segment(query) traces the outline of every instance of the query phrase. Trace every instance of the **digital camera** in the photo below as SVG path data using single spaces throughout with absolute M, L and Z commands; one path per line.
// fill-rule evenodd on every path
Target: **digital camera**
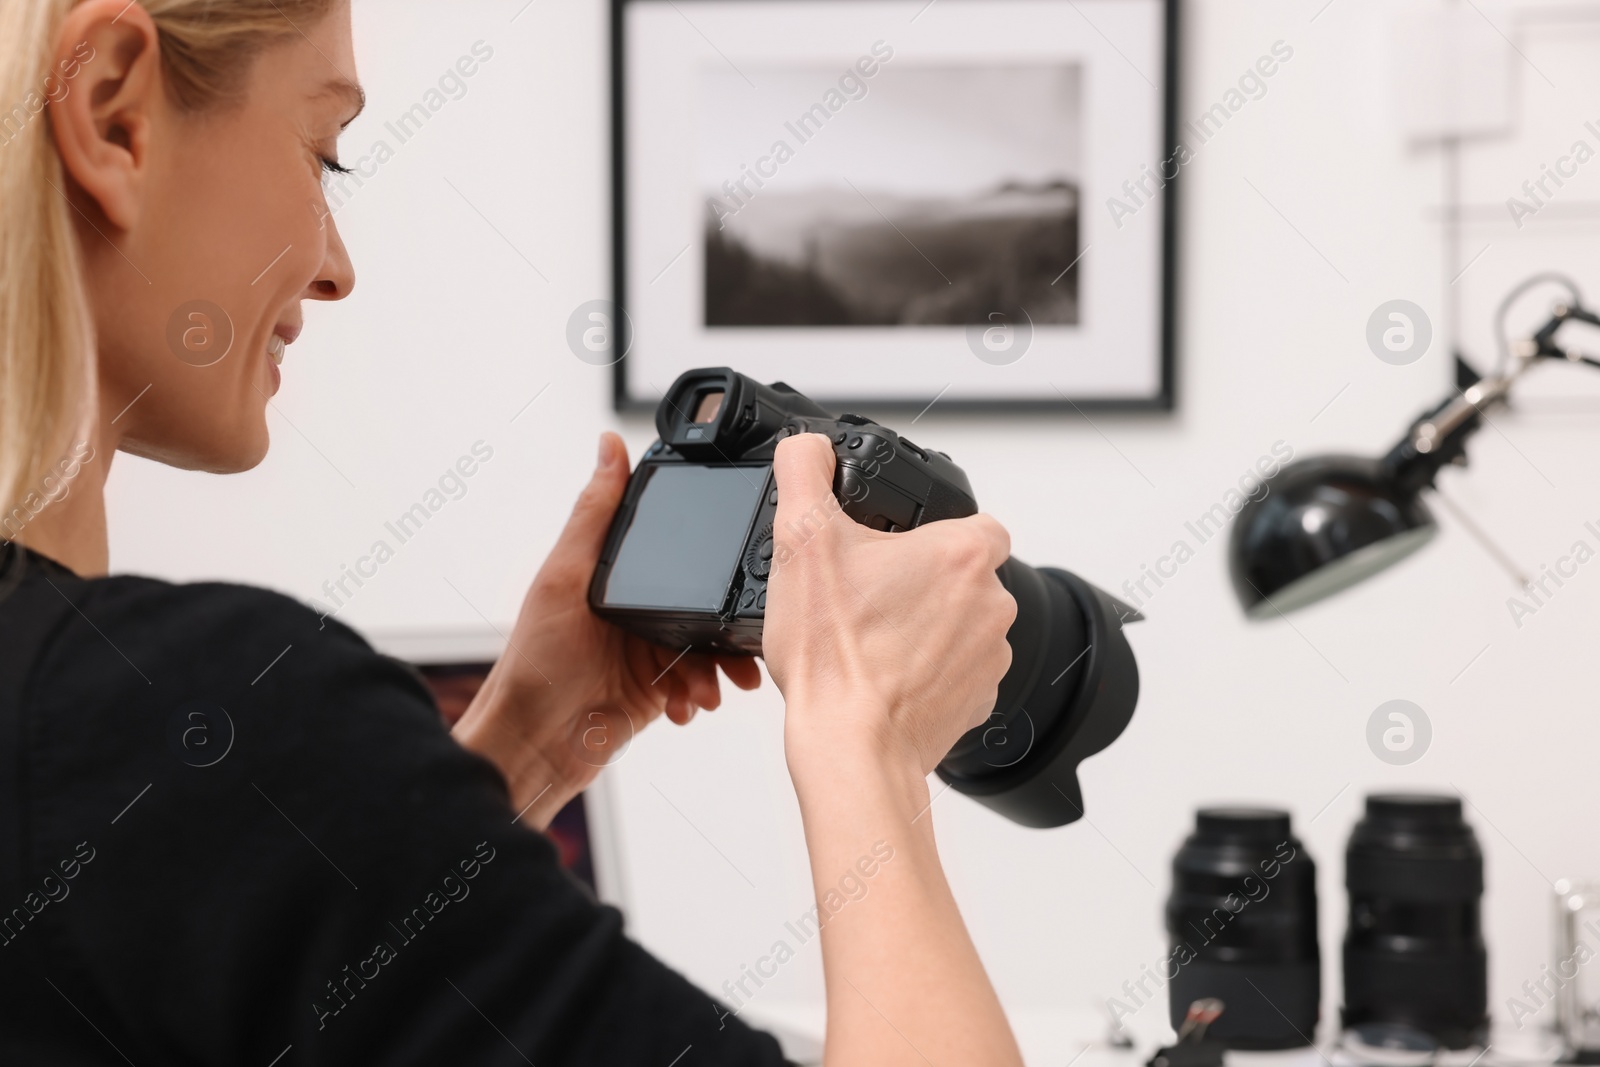
M 837 459 L 833 488 L 842 516 L 891 534 L 978 511 L 966 474 L 946 454 L 919 446 L 865 416 L 829 413 L 784 383 L 764 385 L 727 368 L 703 368 L 681 374 L 656 409 L 659 436 L 632 474 L 591 582 L 589 601 L 597 615 L 666 647 L 759 656 L 768 580 L 774 566 L 777 489 L 771 466 L 778 441 L 795 433 L 819 433 L 829 438 Z M 1139 613 L 1065 570 L 1029 567 L 1012 557 L 999 569 L 1000 580 L 1017 601 L 1018 615 L 1007 636 L 1014 656 L 989 720 L 965 734 L 936 769 L 950 786 L 1023 825 L 1050 828 L 1072 822 L 1084 813 L 1076 765 L 1113 742 L 1130 720 L 1138 695 L 1138 669 L 1121 627 Z M 839 516 L 802 516 L 786 543 L 807 537 L 807 527 Z

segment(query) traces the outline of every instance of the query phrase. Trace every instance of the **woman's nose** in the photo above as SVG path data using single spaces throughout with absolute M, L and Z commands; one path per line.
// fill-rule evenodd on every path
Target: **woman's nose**
M 353 289 L 355 282 L 354 268 L 343 240 L 330 214 L 324 218 L 328 237 L 326 257 L 317 277 L 311 284 L 308 295 L 313 299 L 326 300 L 341 300 L 348 296 Z

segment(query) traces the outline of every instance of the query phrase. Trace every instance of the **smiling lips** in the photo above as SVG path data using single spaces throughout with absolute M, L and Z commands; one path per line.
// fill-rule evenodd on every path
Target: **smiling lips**
M 280 324 L 274 330 L 267 347 L 267 352 L 274 366 L 281 366 L 283 361 L 287 345 L 293 343 L 299 335 L 303 327 L 298 324 L 284 325 Z

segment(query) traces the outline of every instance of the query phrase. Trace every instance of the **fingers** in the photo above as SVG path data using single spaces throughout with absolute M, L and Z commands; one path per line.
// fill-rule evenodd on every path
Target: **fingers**
M 752 690 L 759 687 L 761 680 L 760 668 L 752 657 L 745 657 L 695 653 L 686 656 L 673 667 L 673 671 L 685 682 L 691 702 L 706 710 L 714 710 L 720 706 L 722 695 L 718 675 L 718 666 L 737 687 L 743 690 Z
M 761 685 L 761 672 L 757 661 L 752 657 L 718 656 L 717 662 L 730 681 L 742 690 L 754 690 Z
M 659 645 L 645 645 L 654 664 L 655 680 L 649 687 L 663 703 L 663 709 L 671 720 L 680 725 L 687 723 L 699 709 L 713 710 L 721 704 L 721 693 L 717 682 L 715 661 L 706 654 L 686 654 Z
M 947 540 L 950 552 L 959 560 L 969 560 L 995 571 L 1010 557 L 1010 539 L 1008 531 L 990 515 L 982 513 L 967 517 L 933 523 L 918 529 L 930 531 Z
M 832 481 L 836 460 L 828 439 L 821 435 L 808 433 L 795 435 L 780 441 L 775 449 L 774 470 L 779 489 L 781 511 L 786 498 L 792 507 L 803 508 L 825 497 L 832 498 Z
M 552 563 L 588 574 L 599 558 L 611 521 L 626 488 L 630 471 L 626 448 L 618 434 L 607 432 L 600 436 L 598 463 L 589 483 L 581 494 L 565 527 L 549 557 Z
M 778 504 L 774 524 L 781 557 L 799 549 L 841 512 L 832 489 L 835 461 L 833 450 L 825 437 L 817 434 L 799 434 L 780 441 L 775 451 L 774 472 L 778 488 Z
M 686 687 L 690 701 L 699 707 L 709 711 L 720 707 L 721 697 L 714 659 L 704 654 L 692 654 L 684 658 L 675 668 Z
M 688 724 L 698 710 L 715 711 L 722 703 L 722 693 L 717 671 L 719 666 L 739 689 L 750 690 L 759 687 L 761 680 L 760 669 L 753 658 L 695 653 L 683 657 L 669 667 L 663 662 L 661 668 L 665 673 L 656 684 L 664 690 L 664 708 L 670 720 L 679 725 Z
M 669 674 L 657 683 L 666 688 L 667 694 L 664 710 L 669 720 L 680 726 L 686 724 L 693 717 L 695 709 L 690 702 L 687 688 L 677 674 Z
M 1008 530 L 993 517 L 983 512 L 965 520 L 973 525 L 989 547 L 990 553 L 989 558 L 993 567 L 997 569 L 1011 556 L 1011 541 Z

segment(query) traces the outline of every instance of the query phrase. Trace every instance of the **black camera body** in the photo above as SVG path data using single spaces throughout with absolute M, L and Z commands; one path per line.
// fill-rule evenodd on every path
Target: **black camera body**
M 799 516 L 785 542 L 802 543 L 826 522 L 853 520 L 883 532 L 901 532 L 938 520 L 973 515 L 979 510 L 966 475 L 946 454 L 921 447 L 860 414 L 831 414 L 785 384 L 763 385 L 728 368 L 702 368 L 681 374 L 656 409 L 659 436 L 633 471 L 589 587 L 590 606 L 602 618 L 665 647 L 759 656 L 769 577 L 775 562 L 777 489 L 771 467 L 778 441 L 798 433 L 822 433 L 832 444 L 837 460 L 833 490 L 839 509 Z M 1037 570 L 1011 558 L 999 570 L 1001 581 L 1018 601 L 1018 616 L 1008 636 L 1014 655 L 990 720 L 966 734 L 939 766 L 939 774 L 956 789 L 1027 826 L 1059 826 L 1083 814 L 1075 764 L 1114 741 L 1131 717 L 1138 690 L 1137 666 L 1120 627 L 1140 615 L 1072 574 L 1051 568 Z
M 771 466 L 778 441 L 800 432 L 828 436 L 838 457 L 833 488 L 842 516 L 879 530 L 899 531 L 939 519 L 973 515 L 978 509 L 965 475 L 945 454 L 923 450 L 892 431 L 858 415 L 832 416 L 782 382 L 766 386 L 722 367 L 689 372 L 680 378 L 658 409 L 656 419 L 660 439 L 646 453 L 631 478 L 591 585 L 591 602 L 598 614 L 659 644 L 759 656 L 767 581 L 775 552 L 777 489 Z M 804 522 L 824 523 L 836 515 L 805 516 L 796 537 L 805 537 Z M 687 554 L 688 541 L 701 551 Z

